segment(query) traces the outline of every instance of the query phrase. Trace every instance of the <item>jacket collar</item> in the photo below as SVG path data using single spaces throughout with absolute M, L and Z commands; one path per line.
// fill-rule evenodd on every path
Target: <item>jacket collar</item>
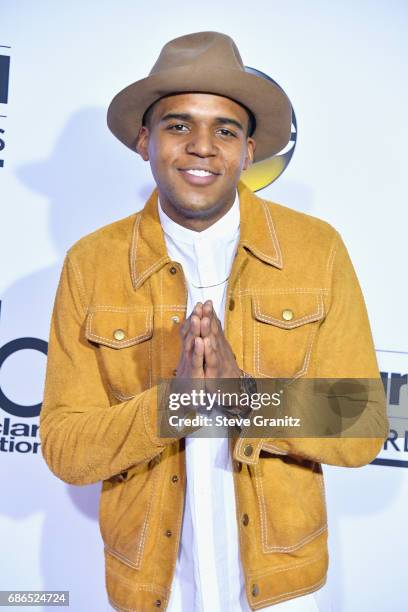
M 171 260 L 167 253 L 163 231 L 160 222 L 158 211 L 158 193 L 156 188 L 151 195 L 142 211 L 136 215 L 133 231 L 130 250 L 130 269 L 132 282 L 134 289 L 138 289 L 148 277 L 154 273 Z M 268 204 L 252 192 L 240 180 L 238 187 L 240 206 L 240 237 L 239 246 L 249 250 L 255 256 L 262 261 L 281 269 L 283 268 L 282 254 L 270 210 Z
M 250 250 L 257 258 L 264 262 L 281 269 L 283 268 L 283 262 L 281 250 L 272 217 L 269 204 L 257 196 L 244 185 L 241 180 L 238 185 L 238 189 L 240 200 L 240 241 L 239 245 Z
M 132 282 L 134 289 L 138 289 L 147 278 L 171 260 L 167 253 L 164 236 L 158 213 L 158 193 L 156 188 L 149 198 L 141 212 L 136 215 L 132 236 L 130 251 L 130 269 Z

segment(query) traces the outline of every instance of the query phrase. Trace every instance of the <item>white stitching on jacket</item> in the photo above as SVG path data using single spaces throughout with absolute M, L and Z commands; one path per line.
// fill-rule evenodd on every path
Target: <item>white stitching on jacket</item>
M 318 320 L 323 317 L 324 311 L 322 298 L 323 297 L 319 296 L 318 305 L 317 311 L 309 315 L 305 315 L 302 317 L 290 322 L 282 321 L 274 317 L 261 313 L 259 301 L 257 299 L 254 295 L 253 300 L 255 311 L 255 315 L 258 320 L 263 321 L 268 323 L 272 323 L 281 328 L 288 329 L 292 329 L 303 323 Z
M 320 580 L 312 585 L 298 589 L 286 592 L 278 596 L 264 599 L 262 600 L 253 600 L 253 604 L 256 605 L 263 603 L 270 602 L 278 603 L 284 599 L 286 600 L 291 598 L 287 598 L 286 595 L 292 595 L 296 593 L 299 594 L 301 593 L 306 594 L 315 591 L 317 586 L 323 585 L 326 581 L 326 576 Z
M 133 229 L 132 237 L 132 241 L 130 253 L 130 257 L 131 275 L 132 281 L 134 286 L 136 286 L 136 255 L 138 238 L 139 232 L 138 232 L 141 219 L 141 213 L 139 213 L 136 218 Z
M 128 307 L 109 305 L 102 304 L 98 304 L 90 307 L 90 312 L 115 312 L 122 313 L 122 312 L 126 313 L 148 312 L 152 310 L 152 306 L 132 306 Z
M 126 396 L 120 393 L 119 391 L 112 387 L 112 385 L 108 384 L 109 388 L 113 396 L 121 401 L 127 401 L 132 399 L 136 396 L 134 395 Z
M 79 291 L 80 301 L 83 309 L 86 314 L 87 309 L 86 298 L 84 286 L 82 277 L 81 272 L 75 261 L 67 255 L 67 260 L 71 265 L 74 272 L 74 276 L 76 277 L 77 286 Z
M 277 259 L 272 260 L 269 258 L 270 260 L 276 262 L 281 268 L 283 265 L 283 261 L 282 254 L 271 215 L 269 208 L 266 201 L 262 200 L 264 213 L 266 217 L 269 231 L 271 235 L 271 238 L 277 253 Z
M 325 556 L 326 552 L 324 551 L 312 557 L 294 564 L 290 564 L 286 563 L 285 565 L 278 566 L 271 571 L 270 567 L 268 570 L 257 572 L 249 572 L 248 577 L 252 580 L 256 580 L 268 575 L 292 570 L 296 568 L 302 567 L 314 562 Z
M 337 253 L 337 232 L 335 232 L 333 240 L 326 265 L 326 269 L 328 274 L 327 276 L 328 280 L 329 280 L 331 276 L 331 272 L 336 253 Z
M 303 363 L 300 370 L 292 375 L 291 378 L 298 378 L 304 375 L 307 371 L 310 361 L 314 340 L 317 333 L 317 327 L 312 327 L 309 332 L 308 342 Z M 254 352 L 256 355 L 256 374 L 265 377 L 271 376 L 261 371 L 260 364 L 260 326 L 254 321 Z M 319 296 L 319 305 L 317 315 L 321 312 L 322 316 L 324 313 L 323 301 L 321 296 Z M 301 323 L 318 321 L 321 317 L 307 321 L 303 319 Z
M 147 532 L 153 505 L 153 500 L 156 496 L 158 475 L 158 470 L 152 470 L 152 473 L 150 477 L 152 482 L 152 491 L 150 497 L 149 503 L 142 529 L 139 544 L 137 555 L 137 561 L 138 565 L 137 569 L 140 569 L 141 565 L 142 557 L 144 550 Z
M 276 454 L 285 455 L 289 454 L 288 451 L 284 451 L 275 446 L 272 443 L 264 441 L 262 443 L 262 450 L 268 451 L 272 451 L 272 453 Z
M 145 279 L 145 278 L 149 276 L 150 272 L 156 268 L 159 268 L 161 263 L 166 261 L 169 259 L 167 255 L 161 258 L 155 262 L 150 266 L 144 272 L 139 278 L 137 281 L 137 285 L 140 286 Z
M 267 553 L 276 552 L 293 552 L 316 537 L 321 533 L 327 529 L 327 522 L 306 536 L 302 538 L 294 544 L 289 546 L 275 546 L 268 544 L 267 539 L 268 538 L 267 531 L 266 508 L 264 492 L 263 487 L 262 476 L 259 475 L 259 467 L 257 464 L 254 468 L 254 477 L 257 493 L 261 524 L 261 535 L 263 552 Z
M 329 293 L 330 289 L 322 287 L 323 288 L 307 288 L 297 287 L 295 288 L 270 288 L 266 289 L 256 288 L 257 289 L 251 288 L 241 290 L 241 295 L 249 295 L 253 296 L 262 295 L 273 295 L 306 294 L 315 294 L 319 295 L 322 293 Z
M 146 309 L 146 314 L 145 327 L 148 331 L 136 336 L 135 336 L 127 340 L 119 341 L 106 337 L 97 335 L 92 331 L 91 324 L 93 318 L 94 312 L 90 312 L 87 318 L 86 329 L 87 337 L 91 340 L 98 340 L 103 341 L 109 346 L 116 348 L 121 348 L 130 346 L 145 339 L 151 338 L 152 332 L 152 312 L 148 309 Z

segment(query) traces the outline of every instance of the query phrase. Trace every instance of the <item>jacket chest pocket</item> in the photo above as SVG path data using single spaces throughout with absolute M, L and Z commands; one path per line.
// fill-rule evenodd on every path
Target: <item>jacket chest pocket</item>
M 106 307 L 97 307 L 88 313 L 85 332 L 87 339 L 95 345 L 101 374 L 111 392 L 118 399 L 122 401 L 130 399 L 150 386 L 151 366 L 151 346 L 153 331 L 153 307 L 147 306 L 139 309 Z
M 253 369 L 254 374 L 260 376 L 289 378 L 302 376 L 307 372 L 314 341 L 318 327 L 324 317 L 324 303 L 321 295 L 303 293 L 299 294 L 293 294 L 256 295 L 252 297 Z

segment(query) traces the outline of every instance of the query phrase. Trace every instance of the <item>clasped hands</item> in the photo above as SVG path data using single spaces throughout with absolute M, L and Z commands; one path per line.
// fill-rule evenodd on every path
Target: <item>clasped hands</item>
M 241 371 L 237 364 L 231 347 L 224 334 L 221 323 L 216 314 L 211 299 L 203 303 L 197 302 L 191 314 L 184 322 L 180 329 L 180 333 L 182 341 L 182 348 L 177 370 L 177 378 L 203 378 L 207 379 L 220 378 L 238 379 L 241 375 Z

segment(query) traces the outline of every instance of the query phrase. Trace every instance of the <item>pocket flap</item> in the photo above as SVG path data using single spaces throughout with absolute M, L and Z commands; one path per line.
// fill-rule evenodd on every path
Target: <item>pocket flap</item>
M 153 307 L 148 307 L 136 309 L 116 308 L 107 308 L 97 307 L 88 313 L 86 324 L 86 337 L 91 341 L 114 348 L 124 348 L 144 341 L 150 338 L 153 332 Z
M 252 301 L 253 315 L 257 320 L 286 329 L 291 329 L 307 323 L 320 320 L 324 317 L 324 304 L 322 295 L 309 293 L 288 293 L 286 294 L 274 294 L 256 295 L 252 297 Z

